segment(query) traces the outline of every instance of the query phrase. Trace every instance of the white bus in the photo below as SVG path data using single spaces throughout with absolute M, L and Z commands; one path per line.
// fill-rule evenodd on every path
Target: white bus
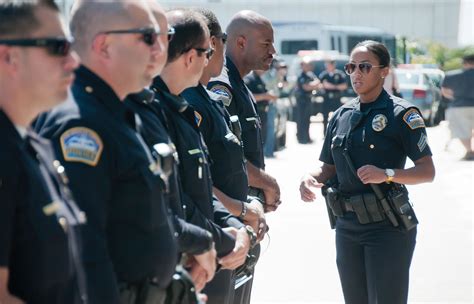
M 353 26 L 341 26 L 331 25 L 315 22 L 273 22 L 275 39 L 275 45 L 278 55 L 286 61 L 291 63 L 300 50 L 335 50 L 342 54 L 349 54 L 352 48 L 359 42 L 365 40 L 373 40 L 381 42 L 385 44 L 389 50 L 392 58 L 396 58 L 396 37 L 392 34 L 383 31 L 383 30 L 371 27 Z

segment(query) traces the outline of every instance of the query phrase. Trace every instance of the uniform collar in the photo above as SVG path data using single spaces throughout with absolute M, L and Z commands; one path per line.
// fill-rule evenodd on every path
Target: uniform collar
M 383 89 L 382 90 L 382 91 L 375 101 L 372 102 L 369 111 L 371 110 L 378 109 L 385 109 L 388 105 L 388 101 L 390 98 L 389 94 Z M 345 108 L 360 110 L 360 100 L 359 96 L 348 103 L 343 105 L 342 107 Z
M 226 56 L 226 66 L 228 70 L 229 79 L 231 77 L 239 81 L 239 83 L 243 84 L 243 80 L 237 68 L 230 58 L 231 57 Z
M 76 71 L 76 78 L 73 89 L 79 90 L 88 94 L 96 98 L 115 116 L 122 120 L 130 121 L 131 117 L 129 111 L 110 86 L 102 79 L 92 71 L 85 66 L 81 65 Z
M 160 76 L 157 76 L 153 81 L 152 88 L 155 93 L 164 97 L 162 101 L 172 109 L 179 112 L 184 112 L 190 104 L 181 96 L 172 94 L 166 84 Z
M 0 131 L 2 131 L 2 134 L 8 135 L 7 138 L 12 138 L 18 142 L 22 141 L 22 137 L 21 135 L 16 128 L 7 115 L 0 108 Z

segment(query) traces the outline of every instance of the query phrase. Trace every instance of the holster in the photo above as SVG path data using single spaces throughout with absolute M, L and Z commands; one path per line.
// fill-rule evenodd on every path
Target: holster
M 402 228 L 407 231 L 413 229 L 418 223 L 417 218 L 408 197 L 408 192 L 405 186 L 400 184 L 394 184 L 392 188 L 387 192 L 387 197 L 390 204 L 395 214 L 399 220 L 402 224 Z
M 192 279 L 189 274 L 182 266 L 178 265 L 174 274 L 171 282 L 166 291 L 166 299 L 165 304 L 195 304 L 199 303 L 196 295 L 196 291 Z
M 127 283 L 119 283 L 120 301 L 121 304 L 164 304 L 166 297 L 166 290 L 159 287 L 153 279 L 148 279 L 148 278 L 136 283 L 129 284 Z

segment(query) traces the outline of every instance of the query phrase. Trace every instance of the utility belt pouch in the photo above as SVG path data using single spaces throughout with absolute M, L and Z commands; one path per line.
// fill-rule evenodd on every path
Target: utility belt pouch
M 396 184 L 388 191 L 387 196 L 389 201 L 394 212 L 401 222 L 404 230 L 408 231 L 414 228 L 418 223 L 417 218 L 408 197 L 408 192 L 405 186 L 398 184 Z
M 364 204 L 363 197 L 362 195 L 358 195 L 354 196 L 350 196 L 350 203 L 353 209 L 357 216 L 358 220 L 360 224 L 366 224 L 371 222 L 368 213 Z
M 338 217 L 342 217 L 344 215 L 344 211 L 341 203 L 340 196 L 338 189 L 332 187 L 328 187 L 326 191 L 326 201 L 334 216 Z
M 382 221 L 385 217 L 382 212 L 380 212 L 379 206 L 377 202 L 377 200 L 374 194 L 370 193 L 363 194 L 363 200 L 366 208 L 373 222 L 377 222 Z

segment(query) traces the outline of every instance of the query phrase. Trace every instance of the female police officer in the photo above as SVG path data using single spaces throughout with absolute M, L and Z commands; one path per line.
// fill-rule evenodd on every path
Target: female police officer
M 389 73 L 390 57 L 385 45 L 372 41 L 363 41 L 355 46 L 351 53 L 350 61 L 345 67 L 345 72 L 350 75 L 353 88 L 359 97 L 338 109 L 329 123 L 320 159 L 323 164 L 318 170 L 303 177 L 300 187 L 301 199 L 307 202 L 315 200 L 314 187 L 321 187 L 330 180 L 337 179 L 337 186 L 331 189 L 331 199 L 327 202 L 335 219 L 337 256 L 337 263 L 345 301 L 349 304 L 364 304 L 371 303 L 398 304 L 407 302 L 409 269 L 416 240 L 416 221 L 403 184 L 416 184 L 433 181 L 435 171 L 427 141 L 425 126 L 418 109 L 406 101 L 387 94 L 383 89 L 384 78 Z M 415 163 L 413 167 L 404 169 L 407 156 Z M 395 208 L 393 202 L 400 203 L 400 196 L 402 203 Z

